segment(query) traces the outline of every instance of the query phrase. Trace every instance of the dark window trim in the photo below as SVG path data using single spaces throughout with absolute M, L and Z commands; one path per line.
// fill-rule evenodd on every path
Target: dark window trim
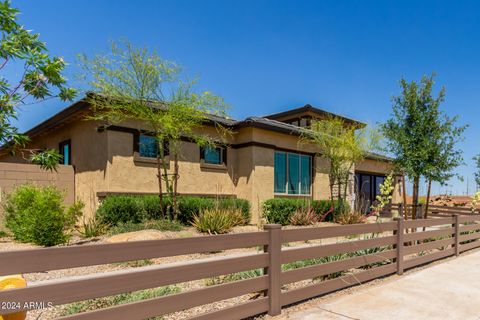
M 286 155 L 286 178 L 287 184 L 285 193 L 279 193 L 274 191 L 274 196 L 277 197 L 313 197 L 313 192 L 314 178 L 315 174 L 313 169 L 315 156 L 313 155 L 312 154 L 286 150 L 284 149 L 278 148 L 273 151 L 275 152 L 279 152 L 287 154 Z M 289 162 L 288 158 L 288 154 L 297 154 L 302 156 L 306 156 L 310 158 L 310 184 L 309 193 L 289 194 L 288 191 L 288 166 Z
M 141 135 L 145 136 L 154 137 L 153 135 L 146 132 L 138 132 L 134 133 L 134 148 L 133 146 L 134 153 L 138 153 L 140 157 L 144 158 L 148 158 L 150 157 L 146 157 L 140 156 L 140 137 Z M 165 157 L 169 156 L 170 152 L 169 145 L 168 141 L 165 141 L 164 144 L 164 155 Z
M 63 149 L 65 145 L 67 145 L 69 146 L 68 151 L 68 163 L 65 165 L 71 165 L 72 160 L 71 153 L 72 155 L 72 150 L 71 139 L 66 139 L 68 140 L 61 141 L 59 144 L 59 152 L 62 156 L 62 159 L 60 160 L 60 164 L 66 164 L 64 163 L 63 154 Z
M 221 162 L 220 164 L 216 164 L 206 163 L 205 160 L 205 147 L 200 147 L 200 162 L 203 164 L 210 166 L 226 166 L 227 164 L 227 147 L 225 146 L 217 146 L 214 148 L 218 148 L 221 149 Z

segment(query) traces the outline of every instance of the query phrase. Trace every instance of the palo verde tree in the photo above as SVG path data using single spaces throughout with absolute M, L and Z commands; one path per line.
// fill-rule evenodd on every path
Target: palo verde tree
M 169 211 L 165 204 L 164 191 L 173 199 L 172 207 L 174 218 L 176 218 L 177 208 L 178 162 L 181 155 L 182 140 L 186 139 L 201 146 L 214 146 L 223 142 L 229 131 L 217 123 L 211 121 L 212 115 L 225 116 L 225 104 L 222 98 L 208 92 L 198 93 L 193 90 L 195 82 L 183 79 L 181 68 L 175 63 L 161 58 L 155 51 L 150 51 L 146 48 L 137 48 L 127 41 L 112 43 L 110 53 L 97 55 L 90 59 L 84 55 L 78 57 L 85 72 L 85 77 L 92 91 L 87 97 L 87 101 L 92 105 L 93 115 L 90 119 L 105 121 L 106 126 L 128 120 L 135 120 L 140 122 L 143 129 L 155 138 L 158 151 L 156 159 L 160 206 L 164 215 Z M 210 121 L 217 130 L 210 134 L 198 128 Z M 173 172 L 168 171 L 167 156 L 173 159 Z
M 474 157 L 473 158 L 473 159 L 475 163 L 475 167 L 476 171 L 474 172 L 474 176 L 477 190 L 477 192 L 480 187 L 480 154 Z
M 50 98 L 59 97 L 62 101 L 72 100 L 76 94 L 75 90 L 66 86 L 66 80 L 61 74 L 67 63 L 60 57 L 51 57 L 48 52 L 46 44 L 39 39 L 39 34 L 35 34 L 21 26 L 17 20 L 19 10 L 11 7 L 10 1 L 0 1 L 0 30 L 1 34 L 0 45 L 0 68 L 3 72 L 13 74 L 19 69 L 21 76 L 16 78 L 12 77 L 8 79 L 4 76 L 0 77 L 0 145 L 8 145 L 13 152 L 21 152 L 23 157 L 35 163 L 40 164 L 43 168 L 52 170 L 56 168 L 61 156 L 55 150 L 33 150 L 24 148 L 29 140 L 27 136 L 21 134 L 13 123 L 17 118 L 19 106 L 39 102 Z
M 330 196 L 331 200 L 337 198 L 342 206 L 346 203 L 347 191 L 350 178 L 354 165 L 363 160 L 368 152 L 375 149 L 379 140 L 374 130 L 369 131 L 347 123 L 339 117 L 330 117 L 325 119 L 312 120 L 310 126 L 302 130 L 301 139 L 301 143 L 309 143 L 317 146 L 319 151 L 318 156 L 327 160 L 329 164 L 329 178 Z
M 423 76 L 419 83 L 414 81 L 408 82 L 404 79 L 399 80 L 402 91 L 401 95 L 393 97 L 392 116 L 381 127 L 383 134 L 386 138 L 386 148 L 394 157 L 397 168 L 413 181 L 413 203 L 412 218 L 416 219 L 420 182 L 422 177 L 426 177 L 430 181 L 443 181 L 453 175 L 452 170 L 462 162 L 460 152 L 455 149 L 455 145 L 466 127 L 455 127 L 456 118 L 448 118 L 439 108 L 445 97 L 445 87 L 441 89 L 436 97 L 433 96 L 434 75 L 429 76 Z

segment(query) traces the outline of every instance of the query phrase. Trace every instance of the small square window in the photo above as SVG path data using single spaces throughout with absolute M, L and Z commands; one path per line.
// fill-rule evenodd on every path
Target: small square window
M 154 137 L 145 135 L 140 135 L 139 140 L 139 153 L 141 157 L 156 158 L 158 154 L 158 146 L 157 141 Z
M 204 163 L 209 164 L 221 165 L 225 163 L 226 154 L 226 149 L 221 147 L 210 147 L 206 147 L 201 149 L 201 159 L 202 159 Z

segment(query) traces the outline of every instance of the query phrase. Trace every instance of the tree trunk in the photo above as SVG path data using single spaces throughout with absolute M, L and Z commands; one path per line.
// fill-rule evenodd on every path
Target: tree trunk
M 179 176 L 178 174 L 179 170 L 178 165 L 178 156 L 175 152 L 174 159 L 174 167 L 173 186 L 173 206 L 174 220 L 177 220 L 178 209 L 177 202 L 177 196 L 178 180 Z
M 166 187 L 166 192 L 170 194 L 171 195 L 170 189 L 171 189 L 168 176 L 167 165 L 165 159 L 165 152 L 164 147 L 163 140 L 159 140 L 158 142 L 158 146 L 161 162 L 161 166 L 163 171 L 163 175 L 160 171 L 160 184 L 162 182 L 161 181 L 165 181 Z M 167 207 L 166 209 L 165 203 L 163 200 L 163 194 L 162 197 L 162 211 L 165 217 L 166 211 Z
M 412 220 L 415 220 L 416 218 L 418 202 L 419 181 L 419 177 L 417 176 L 418 177 L 414 177 L 413 186 L 413 191 L 412 215 Z
M 163 194 L 162 181 L 161 164 L 162 160 L 161 159 L 160 154 L 157 154 L 157 174 L 159 189 L 159 201 L 162 218 L 165 218 L 165 212 Z
M 428 182 L 427 194 L 425 208 L 425 213 L 424 218 L 426 219 L 428 216 L 429 200 L 430 202 L 431 187 L 432 181 L 430 178 Z
M 424 219 L 427 219 L 428 215 L 429 203 L 431 191 L 431 187 L 432 181 L 430 178 L 428 182 L 427 195 L 426 199 L 425 210 Z M 423 231 L 427 230 L 426 229 L 424 226 Z
M 407 207 L 407 192 L 406 187 L 405 174 L 403 174 L 402 178 L 402 182 L 403 200 L 403 207 L 404 213 L 403 218 L 406 220 L 408 220 Z

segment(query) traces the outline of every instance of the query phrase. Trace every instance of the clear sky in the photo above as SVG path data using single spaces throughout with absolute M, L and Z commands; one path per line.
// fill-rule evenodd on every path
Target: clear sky
M 398 81 L 402 76 L 409 80 L 418 80 L 423 74 L 438 73 L 437 84 L 446 86 L 447 92 L 444 110 L 450 115 L 460 115 L 460 124 L 470 124 L 461 147 L 464 151 L 466 165 L 457 171 L 465 177 L 465 182 L 453 181 L 447 189 L 434 186 L 434 193 L 449 191 L 458 194 L 466 193 L 468 178 L 470 193 L 474 189 L 472 156 L 480 152 L 480 109 L 478 105 L 480 101 L 480 1 L 264 1 L 259 0 L 215 1 L 198 0 L 184 1 L 110 0 L 54 1 L 12 0 L 13 6 L 21 10 L 20 22 L 28 28 L 40 33 L 52 54 L 63 56 L 71 64 L 65 74 L 74 82 L 77 71 L 76 58 L 77 53 L 93 54 L 107 50 L 109 40 L 127 38 L 136 45 L 154 48 L 165 58 L 179 62 L 188 74 L 200 77 L 201 88 L 223 96 L 231 106 L 230 114 L 235 118 L 243 118 L 250 115 L 263 115 L 309 104 L 372 124 L 386 120 L 391 112 L 391 97 L 399 93 Z M 24 131 L 68 105 L 53 99 L 46 104 L 24 107 L 20 114 L 19 127 Z

